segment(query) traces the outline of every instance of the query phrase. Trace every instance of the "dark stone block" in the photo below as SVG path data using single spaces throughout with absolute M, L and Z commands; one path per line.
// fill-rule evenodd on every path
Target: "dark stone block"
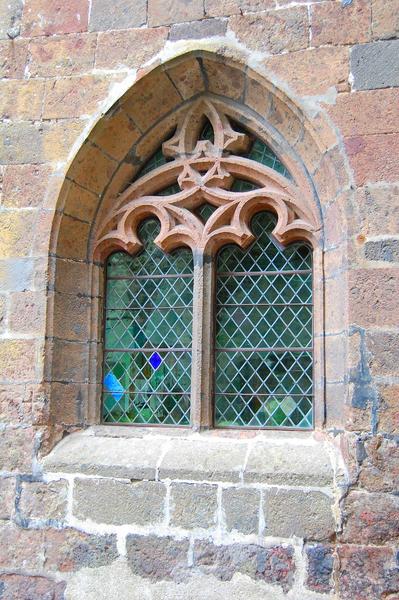
M 308 564 L 308 572 L 306 584 L 309 589 L 321 593 L 327 593 L 331 591 L 332 587 L 331 579 L 333 568 L 333 547 L 320 544 L 309 546 L 305 548 Z
M 64 597 L 64 591 L 66 586 L 66 582 L 58 582 L 39 576 L 28 576 L 13 574 L 2 574 L 0 577 L 0 596 L 1 600 L 62 600 Z
M 387 41 L 374 42 L 362 45 L 358 45 L 353 48 L 351 54 L 351 71 L 354 79 L 353 85 L 356 90 L 362 90 L 375 89 L 399 86 L 399 40 L 391 40 Z
M 372 241 L 366 242 L 364 250 L 366 259 L 375 261 L 398 262 L 399 260 L 399 240 L 391 239 L 376 241 Z
M 204 20 L 195 22 L 176 24 L 172 26 L 170 33 L 170 40 L 175 41 L 183 39 L 197 39 L 215 36 L 221 36 L 225 35 L 227 28 L 227 20 L 213 19 L 206 19 Z
M 142 577 L 145 577 L 153 581 L 170 580 L 174 580 L 178 581 L 182 579 L 187 568 L 187 558 L 189 546 L 188 540 L 176 540 L 170 537 L 159 537 L 151 535 L 146 536 L 134 535 L 129 535 L 127 539 L 127 551 L 128 563 L 133 573 Z

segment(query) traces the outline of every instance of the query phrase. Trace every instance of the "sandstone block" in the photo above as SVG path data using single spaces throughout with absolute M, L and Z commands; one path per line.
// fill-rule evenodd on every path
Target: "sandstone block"
M 190 98 L 192 96 L 205 90 L 204 83 L 199 63 L 197 59 L 194 59 L 190 61 L 185 60 L 184 62 L 175 64 L 166 71 L 184 99 Z
M 211 574 L 218 579 L 225 581 L 230 581 L 237 571 L 254 579 L 280 585 L 286 593 L 292 587 L 295 571 L 295 565 L 293 557 L 293 549 L 289 546 L 275 546 L 266 548 L 252 544 L 215 545 L 209 541 L 195 541 L 194 550 L 194 566 L 199 568 L 204 573 Z
M 307 570 L 306 587 L 311 590 L 320 593 L 329 593 L 332 589 L 332 576 L 334 563 L 333 552 L 333 547 L 331 546 L 320 544 L 313 545 L 306 545 L 305 550 L 307 561 Z
M 59 257 L 67 259 L 86 260 L 87 254 L 88 237 L 90 229 L 90 225 L 87 223 L 65 215 L 63 215 L 61 219 L 61 224 L 58 237 L 56 252 Z
M 375 436 L 364 442 L 362 455 L 363 458 L 359 476 L 359 481 L 362 488 L 372 491 L 385 492 L 395 492 L 399 487 L 399 446 L 397 442 L 393 440 L 385 439 L 380 436 Z
M 54 259 L 55 264 L 53 268 L 55 272 L 55 291 L 66 294 L 75 294 L 88 295 L 89 291 L 89 265 L 86 263 L 76 262 L 65 259 Z
M 35 519 L 51 521 L 62 521 L 65 517 L 67 506 L 67 501 L 68 485 L 66 480 L 60 480 L 47 483 L 41 482 L 23 482 L 21 488 L 21 494 L 19 504 L 19 508 L 20 514 L 23 519 Z
M 22 32 L 25 37 L 47 36 L 57 34 L 82 32 L 87 30 L 89 3 L 87 0 L 70 0 L 66 3 L 61 0 L 55 0 L 49 3 L 45 0 L 27 0 L 25 3 L 22 22 Z
M 46 299 L 43 292 L 37 292 L 28 291 L 12 293 L 10 297 L 10 304 L 9 327 L 11 331 L 21 333 L 36 335 L 44 334 L 45 326 Z
M 214 528 L 216 521 L 217 504 L 216 497 L 216 486 L 201 484 L 183 484 L 173 483 L 171 487 L 170 505 L 171 521 L 172 526 L 181 527 L 187 529 L 198 528 Z
M 128 535 L 127 540 L 127 558 L 129 566 L 134 574 L 155 581 L 179 579 L 179 574 L 187 568 L 189 544 L 189 540 L 176 540 L 170 537 L 159 537 L 152 535 L 143 536 L 135 535 Z
M 371 36 L 371 8 L 369 0 L 355 0 L 349 4 L 345 5 L 341 3 L 332 2 L 316 4 L 312 7 L 311 29 L 312 33 L 312 46 L 320 46 L 330 44 L 336 45 L 361 43 L 369 41 Z M 330 25 L 334 22 L 334 26 Z
M 0 7 L 0 39 L 13 39 L 19 35 L 20 31 L 20 24 L 24 5 L 23 0 L 11 0 L 2 3 Z
M 395 555 L 391 548 L 348 545 L 349 546 L 338 546 L 337 550 L 340 563 L 340 569 L 338 575 L 338 587 L 340 598 L 344 600 L 378 600 L 391 594 L 396 594 L 399 583 L 399 569 L 395 560 Z
M 160 466 L 159 475 L 161 479 L 171 478 L 195 480 L 226 481 L 238 481 L 240 470 L 243 464 L 245 444 L 230 444 L 226 441 L 221 442 L 216 440 L 199 441 L 178 440 L 174 439 L 171 444 Z
M 221 36 L 225 35 L 227 28 L 227 22 L 219 19 L 207 19 L 191 23 L 180 23 L 172 25 L 169 36 L 170 41 L 175 41 L 185 39 L 197 39 L 206 38 L 214 36 Z
M 224 515 L 226 526 L 229 531 L 237 531 L 246 534 L 257 534 L 259 530 L 260 494 L 258 490 L 247 488 L 228 488 L 223 490 L 222 495 L 222 508 Z
M 73 181 L 95 193 L 102 193 L 111 178 L 117 167 L 117 163 L 108 157 L 98 148 L 89 143 L 84 144 L 77 155 L 69 172 L 69 176 Z
M 349 314 L 350 322 L 353 322 L 362 327 L 371 326 L 394 327 L 397 323 L 397 319 L 395 315 L 399 290 L 399 277 L 395 269 L 384 269 L 360 269 L 349 272 L 349 299 L 350 305 Z M 370 256 L 366 256 L 370 261 Z
M 214 2 L 214 0 L 205 0 L 205 12 L 206 16 L 223 16 L 238 15 L 248 11 L 251 12 L 261 11 L 275 8 L 275 4 L 274 0 L 222 0 L 219 2 Z
M 188 21 L 193 21 L 200 19 L 204 16 L 203 0 L 148 0 L 148 19 L 150 27 Z
M 10 478 L 0 478 L 0 520 L 6 520 L 10 519 L 14 511 L 15 499 L 16 486 L 16 482 L 14 478 L 8 477 Z
M 351 70 L 353 77 L 353 87 L 357 90 L 367 90 L 381 88 L 394 87 L 399 85 L 399 67 L 397 59 L 399 48 L 399 40 L 388 40 L 355 46 L 352 50 L 351 55 Z
M 15 258 L 3 260 L 0 260 L 0 291 L 4 292 L 13 291 L 22 291 L 32 288 L 34 284 L 37 261 L 29 257 L 30 258 Z
M 368 185 L 358 190 L 356 200 L 356 207 L 359 217 L 361 231 L 366 235 L 395 234 L 399 234 L 399 186 L 394 184 L 386 184 L 384 185 L 379 184 L 375 185 Z
M 20 208 L 40 206 L 44 201 L 46 191 L 51 173 L 51 168 L 47 165 L 27 165 L 8 165 L 5 169 L 4 173 L 2 205 L 12 208 L 13 207 Z
M 320 95 L 327 92 L 330 88 L 334 87 L 339 91 L 348 91 L 349 63 L 349 53 L 347 47 L 327 47 L 299 51 L 294 53 L 288 53 L 266 59 L 265 64 L 272 72 L 285 81 L 300 95 Z
M 72 341 L 86 341 L 89 339 L 90 321 L 90 312 L 91 302 L 90 298 L 75 295 L 55 293 L 53 297 L 54 299 L 54 308 L 52 334 L 57 338 L 65 338 Z M 68 314 L 72 318 L 67 318 Z
M 345 139 L 345 146 L 350 162 L 355 174 L 355 178 L 358 185 L 382 181 L 389 182 L 396 182 L 399 178 L 399 165 L 395 158 L 396 155 L 399 150 L 399 133 L 391 133 L 393 134 L 358 136 L 350 137 Z
M 41 37 L 32 39 L 29 46 L 30 56 L 29 71 L 32 77 L 59 77 L 80 74 L 89 70 L 93 67 L 96 47 L 96 34 L 77 33 L 63 36 Z
M 90 31 L 101 31 L 123 29 L 130 29 L 134 27 L 140 27 L 146 23 L 147 15 L 147 11 L 146 0 L 136 0 L 133 7 L 129 0 L 114 0 L 111 11 L 107 0 L 93 0 L 90 13 L 89 28 Z
M 0 41 L 0 78 L 6 78 L 19 79 L 23 78 L 26 64 L 28 59 L 28 40 L 16 39 L 11 43 L 8 41 Z
M 67 425 L 72 425 L 83 424 L 87 415 L 88 395 L 88 384 L 61 383 L 53 382 L 48 393 L 51 400 L 51 419 L 58 424 Z
M 109 88 L 115 80 L 115 78 L 94 76 L 89 75 L 85 76 L 68 78 L 66 77 L 48 81 L 46 85 L 46 94 L 43 109 L 43 118 L 48 119 L 54 119 L 80 117 L 95 112 L 101 102 L 105 100 Z
M 128 68 L 139 68 L 153 56 L 159 52 L 166 42 L 168 33 L 168 29 L 164 27 L 159 27 L 152 29 L 134 29 L 123 31 L 116 31 L 99 33 L 96 57 L 96 67 L 109 69 L 125 67 Z
M 245 75 L 240 69 L 211 60 L 203 58 L 202 63 L 206 73 L 208 88 L 210 92 L 238 100 L 244 95 Z
M 30 530 L 19 528 L 13 522 L 0 523 L 0 565 L 2 569 L 28 569 L 26 570 L 41 569 L 43 566 L 43 556 L 41 552 L 43 548 L 43 530 Z
M 40 119 L 44 94 L 44 82 L 35 80 L 23 81 L 4 80 L 0 82 L 0 118 L 4 119 L 29 120 L 36 120 Z
M 378 544 L 397 541 L 399 537 L 399 498 L 393 495 L 352 491 L 345 499 L 343 506 L 344 527 L 342 537 L 342 541 L 350 543 L 371 544 Z
M 132 121 L 123 110 L 114 111 L 109 117 L 104 117 L 93 130 L 90 135 L 91 140 L 109 155 L 117 160 L 122 160 L 140 136 L 138 128 L 134 125 Z
M 158 438 L 153 439 L 147 438 L 100 437 L 94 436 L 87 437 L 83 433 L 72 434 L 61 443 L 57 445 L 54 449 L 43 461 L 44 469 L 51 472 L 77 472 L 89 474 L 134 479 L 155 479 L 155 470 L 165 441 Z
M 35 341 L 31 340 L 19 339 L 14 340 L 10 339 L 0 340 L 0 362 L 2 369 L 0 377 L 4 383 L 11 382 L 28 382 L 35 379 L 36 347 Z
M 31 600 L 63 600 L 66 583 L 62 581 L 56 581 L 44 577 L 36 576 L 19 575 L 9 574 L 2 574 L 0 577 L 0 588 L 2 591 L 2 600 L 28 599 Z
M 351 136 L 381 133 L 394 133 L 398 131 L 399 107 L 399 89 L 389 89 L 373 90 L 339 94 L 336 101 L 335 105 L 329 107 L 329 113 L 334 121 L 338 126 L 344 136 Z
M 290 537 L 294 535 L 301 538 L 318 541 L 327 540 L 334 535 L 335 525 L 332 513 L 332 499 L 323 493 L 314 491 L 307 492 L 297 490 L 278 489 L 267 491 L 264 500 L 264 510 L 266 526 L 265 535 L 284 537 Z
M 399 367 L 397 357 L 397 351 L 399 339 L 399 334 L 391 331 L 385 332 L 380 330 L 367 333 L 367 349 L 371 352 L 370 367 L 372 375 L 380 375 L 397 376 L 399 373 Z
M 396 0 L 372 0 L 372 21 L 373 39 L 387 39 L 397 37 L 399 33 L 399 12 L 397 8 Z
M 380 400 L 380 404 L 378 414 L 378 431 L 381 432 L 392 435 L 399 435 L 399 406 L 398 402 L 399 394 L 399 385 L 382 385 L 378 387 L 378 392 Z
M 66 180 L 64 184 L 63 189 L 60 196 L 61 202 L 60 210 L 64 209 L 64 214 L 86 222 L 90 224 L 97 210 L 99 202 L 99 195 L 85 189 L 71 181 Z
M 79 383 L 87 381 L 88 369 L 88 349 L 87 344 L 72 342 L 60 339 L 54 339 L 52 347 L 53 356 L 52 367 L 52 376 L 55 381 L 68 383 L 69 382 Z
M 73 511 L 76 517 L 83 520 L 88 519 L 100 523 L 107 523 L 115 525 L 131 524 L 148 525 L 161 522 L 163 518 L 165 493 L 165 487 L 162 483 L 144 481 L 131 483 L 108 479 L 75 479 Z
M 232 16 L 229 21 L 229 27 L 234 33 L 240 41 L 253 50 L 274 54 L 278 54 L 285 51 L 294 52 L 308 47 L 308 17 L 306 7 L 294 7 L 276 11 L 271 11 L 260 14 L 251 14 L 239 16 Z
M 331 485 L 333 475 L 329 457 L 325 449 L 318 444 L 314 446 L 291 446 L 287 445 L 281 446 L 270 443 L 256 443 L 250 451 L 244 474 L 244 483 L 259 482 L 273 484 L 296 485 Z

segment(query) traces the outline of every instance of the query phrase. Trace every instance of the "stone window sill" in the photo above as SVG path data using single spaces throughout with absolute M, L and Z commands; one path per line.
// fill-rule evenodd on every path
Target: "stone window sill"
M 257 483 L 270 485 L 324 487 L 333 485 L 334 474 L 328 445 L 313 432 L 233 432 L 217 430 L 194 434 L 191 430 L 97 426 L 70 435 L 61 442 L 41 462 L 46 472 L 71 473 L 137 480 L 174 480 L 250 484 Z

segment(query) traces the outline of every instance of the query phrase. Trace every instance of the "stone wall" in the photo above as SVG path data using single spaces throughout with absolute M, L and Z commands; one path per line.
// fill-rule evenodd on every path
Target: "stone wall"
M 398 558 L 395 549 L 399 533 L 398 477 L 399 473 L 398 269 L 399 263 L 399 15 L 397 0 L 374 0 L 287 2 L 276 0 L 113 0 L 112 5 L 104 0 L 9 0 L 0 6 L 0 352 L 0 598 L 16 598 L 225 598 L 234 594 L 237 598 L 393 600 L 399 595 Z M 205 92 L 261 123 L 263 134 L 312 196 L 324 222 L 323 268 L 320 272 L 326 304 L 315 311 L 325 333 L 320 344 L 324 373 L 318 388 L 319 424 L 314 434 L 189 434 L 136 432 L 98 427 L 98 393 L 101 374 L 101 311 L 102 267 L 91 260 L 93 234 L 101 215 L 159 143 L 183 103 Z

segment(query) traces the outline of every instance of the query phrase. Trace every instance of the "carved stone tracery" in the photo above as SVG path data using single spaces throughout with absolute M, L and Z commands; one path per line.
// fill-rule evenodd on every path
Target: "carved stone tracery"
M 242 247 L 248 246 L 253 239 L 249 225 L 253 215 L 261 210 L 269 210 L 277 214 L 277 223 L 273 234 L 278 241 L 285 244 L 298 239 L 313 241 L 317 226 L 314 216 L 303 201 L 296 185 L 272 169 L 250 159 L 239 155 L 248 149 L 251 141 L 246 133 L 235 131 L 226 114 L 209 98 L 203 98 L 188 107 L 181 117 L 174 135 L 162 145 L 162 152 L 170 161 L 139 178 L 120 196 L 116 205 L 107 216 L 98 236 L 95 251 L 96 260 L 104 260 L 111 251 L 124 250 L 134 255 L 142 246 L 137 234 L 137 228 L 143 219 L 153 216 L 159 219 L 162 228 L 154 242 L 165 252 L 182 246 L 213 255 L 223 244 L 235 243 Z M 245 192 L 236 192 L 231 189 L 234 179 L 244 179 L 256 185 L 256 189 Z M 212 204 L 216 209 L 205 223 L 194 211 L 205 203 Z M 215 132 L 213 141 L 200 139 L 202 129 L 207 119 Z M 166 196 L 156 195 L 163 189 L 177 183 L 180 188 L 179 192 Z

